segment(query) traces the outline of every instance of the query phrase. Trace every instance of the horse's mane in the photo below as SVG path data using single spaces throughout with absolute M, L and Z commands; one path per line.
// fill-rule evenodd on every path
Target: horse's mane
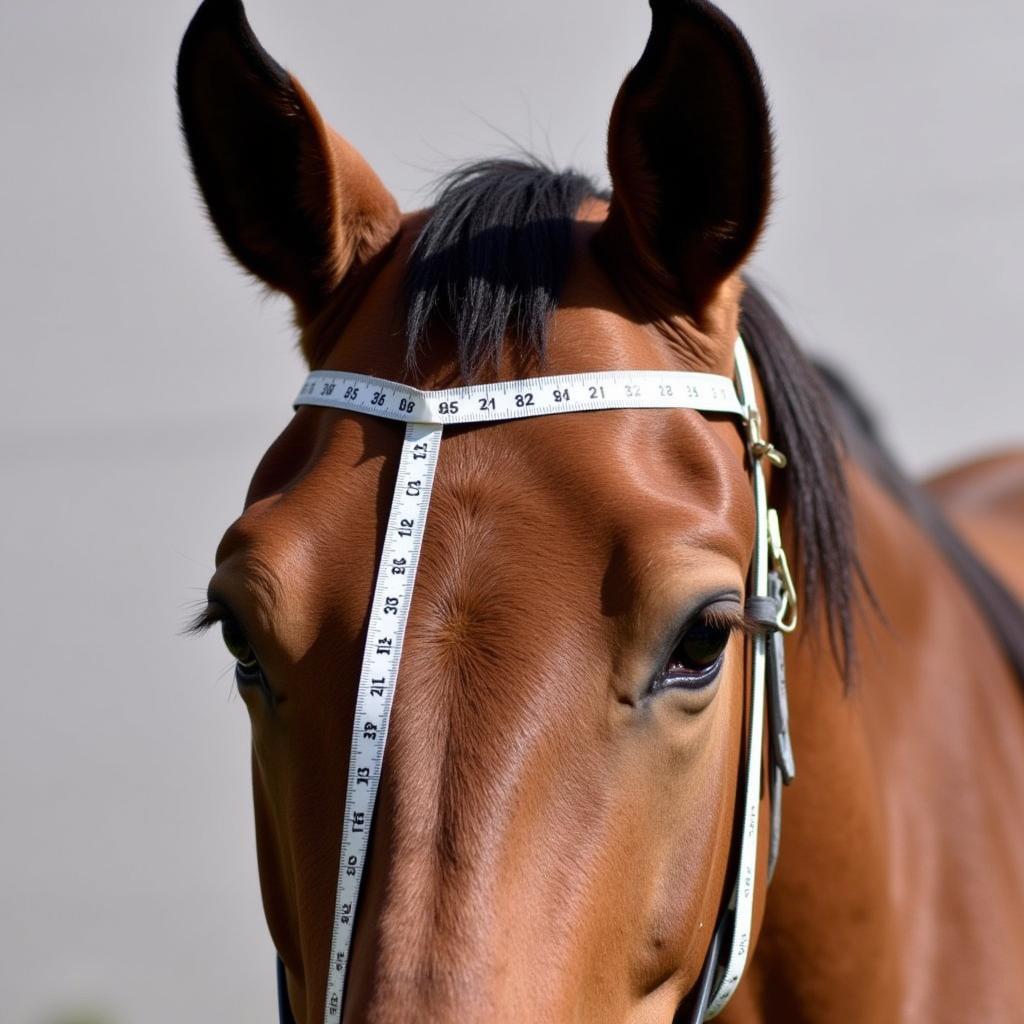
M 749 280 L 742 300 L 741 334 L 755 363 L 765 391 L 772 442 L 790 458 L 787 468 L 776 477 L 780 493 L 772 496 L 776 504 L 793 515 L 799 578 L 811 618 L 824 611 L 831 647 L 844 678 L 849 683 L 852 671 L 853 629 L 858 579 L 862 585 L 859 593 L 872 596 L 857 559 L 851 510 L 842 462 L 843 451 L 833 405 L 821 379 L 765 296 Z
M 413 248 L 406 277 L 408 359 L 413 362 L 433 320 L 438 319 L 453 332 L 462 369 L 468 378 L 496 362 L 507 336 L 526 353 L 543 358 L 550 318 L 557 305 L 571 259 L 571 225 L 584 198 L 605 196 L 592 180 L 574 171 L 555 171 L 535 159 L 486 161 L 462 166 L 443 179 L 434 207 Z M 870 594 L 857 559 L 836 409 L 821 376 L 801 351 L 777 314 L 758 289 L 749 283 L 743 301 L 741 331 L 764 385 L 773 442 L 790 457 L 790 466 L 779 477 L 775 502 L 789 511 L 795 527 L 798 574 L 811 616 L 824 614 L 831 647 L 844 678 L 850 677 L 856 595 Z M 922 494 L 895 467 L 871 430 L 860 430 L 861 443 L 879 454 L 867 464 L 890 467 L 878 479 L 914 512 L 968 581 L 987 580 L 971 589 L 992 599 L 998 585 L 973 557 L 936 512 L 910 494 Z

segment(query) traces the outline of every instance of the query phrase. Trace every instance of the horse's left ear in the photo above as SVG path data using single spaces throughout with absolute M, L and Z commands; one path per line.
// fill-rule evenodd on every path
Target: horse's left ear
M 652 26 L 646 50 L 619 90 L 610 121 L 607 154 L 614 192 L 602 243 L 608 253 L 625 252 L 644 278 L 682 300 L 682 310 L 699 318 L 719 286 L 745 261 L 761 232 L 771 199 L 772 145 L 767 98 L 753 54 L 737 27 L 707 0 L 651 0 Z
M 196 176 L 213 221 L 230 251 L 254 275 L 293 298 L 301 322 L 310 319 L 349 271 L 382 250 L 398 230 L 399 213 L 394 199 L 356 150 L 327 125 L 300 84 L 264 50 L 250 28 L 241 0 L 205 0 L 189 25 L 180 50 L 176 81 L 182 124 Z

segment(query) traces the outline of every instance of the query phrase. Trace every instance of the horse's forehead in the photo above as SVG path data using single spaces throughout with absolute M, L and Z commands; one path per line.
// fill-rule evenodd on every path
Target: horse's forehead
M 482 641 L 512 650 L 526 641 L 590 633 L 589 640 L 610 639 L 609 623 L 643 621 L 656 632 L 662 616 L 673 617 L 689 593 L 709 586 L 742 585 L 753 534 L 752 504 L 741 458 L 732 449 L 732 424 L 713 424 L 697 413 L 677 410 L 624 410 L 535 419 L 461 432 L 443 442 L 418 582 L 420 608 L 456 653 Z
M 451 608 L 450 628 L 478 633 L 485 595 L 561 592 L 564 607 L 584 602 L 625 602 L 660 582 L 656 565 L 687 565 L 695 572 L 703 559 L 715 559 L 742 571 L 751 545 L 752 516 L 738 433 L 730 422 L 712 422 L 696 412 L 681 410 L 615 410 L 547 417 L 446 431 L 441 446 L 418 587 L 440 608 Z M 304 408 L 266 456 L 253 482 L 248 510 L 230 532 L 222 550 L 247 553 L 247 563 L 279 569 L 280 589 L 304 591 L 295 607 L 340 603 L 337 609 L 318 608 L 316 618 L 340 616 L 363 620 L 358 596 L 370 590 L 374 557 L 389 505 L 402 427 L 384 420 Z

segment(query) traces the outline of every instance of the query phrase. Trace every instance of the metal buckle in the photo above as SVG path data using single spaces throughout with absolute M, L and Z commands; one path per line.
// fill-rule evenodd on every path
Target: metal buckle
M 769 551 L 773 566 L 783 583 L 782 604 L 777 621 L 778 628 L 783 632 L 789 634 L 795 630 L 799 622 L 797 593 L 790 569 L 787 556 L 782 543 L 780 523 L 776 510 L 768 509 L 768 527 Z
M 756 459 L 765 458 L 775 466 L 781 469 L 785 468 L 789 462 L 787 456 L 776 448 L 762 437 L 760 427 L 760 415 L 757 409 L 748 410 L 747 423 L 748 441 L 752 456 Z

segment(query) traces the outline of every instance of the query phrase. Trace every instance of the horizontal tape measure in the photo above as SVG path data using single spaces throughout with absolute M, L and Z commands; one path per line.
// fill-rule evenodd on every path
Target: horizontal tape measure
M 352 373 L 320 370 L 310 373 L 294 403 L 365 414 L 406 423 L 397 476 L 375 583 L 357 694 L 346 789 L 330 963 L 324 1017 L 325 1024 L 340 1021 L 355 920 L 405 634 L 444 426 L 489 423 L 551 415 L 614 409 L 671 408 L 729 415 L 748 421 L 756 411 L 748 356 L 741 340 L 736 343 L 737 383 L 721 375 L 688 372 L 616 371 L 554 376 L 425 392 L 393 381 Z M 730 953 L 709 1010 L 709 1016 L 719 1011 L 732 993 L 745 964 L 749 945 L 756 857 L 765 645 L 763 636 L 753 638 L 753 675 L 750 732 L 738 881 L 730 908 L 735 920 Z M 750 592 L 767 593 L 767 514 L 760 461 L 752 460 L 758 527 Z
M 318 371 L 310 374 L 294 404 L 330 407 L 408 423 L 443 425 L 476 424 L 591 410 L 639 408 L 681 408 L 746 417 L 732 381 L 723 376 L 699 373 L 647 371 L 610 372 L 556 376 L 434 391 L 427 391 L 368 376 L 330 371 Z

